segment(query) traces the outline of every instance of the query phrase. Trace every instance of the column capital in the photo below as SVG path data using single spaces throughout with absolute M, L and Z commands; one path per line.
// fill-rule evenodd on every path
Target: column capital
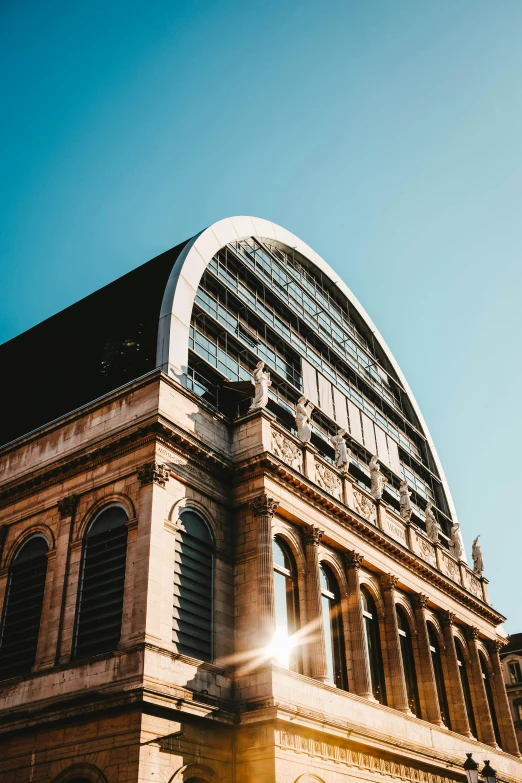
M 250 500 L 249 506 L 252 510 L 255 517 L 273 517 L 279 505 L 279 501 L 271 497 L 265 493 L 264 493 Z
M 348 570 L 359 570 L 362 564 L 363 560 L 363 555 L 359 553 L 354 550 L 345 553 L 345 565 Z
M 416 609 L 421 608 L 423 609 L 427 607 L 429 598 L 426 594 L 421 593 L 413 595 L 413 599 L 413 604 Z
M 318 546 L 325 532 L 317 526 L 313 525 L 307 525 L 303 530 L 303 536 L 305 544 L 309 544 L 313 545 Z
M 154 461 L 143 464 L 139 469 L 138 467 L 138 478 L 142 487 L 148 484 L 154 483 L 164 488 L 169 478 L 169 470 L 165 464 Z
M 455 624 L 456 614 L 449 610 L 442 610 L 439 615 L 441 626 L 452 626 Z
M 78 503 L 78 496 L 73 494 L 58 500 L 57 505 L 59 513 L 60 519 L 64 519 L 71 516 L 75 513 Z
M 479 634 L 479 630 L 478 627 L 472 626 L 465 629 L 465 638 L 469 641 L 475 640 L 478 639 Z
M 488 640 L 486 644 L 489 651 L 494 654 L 500 652 L 507 643 L 507 640 L 502 639 L 498 637 L 492 640 Z
M 380 577 L 380 581 L 381 587 L 383 591 L 394 590 L 399 580 L 397 576 L 387 573 L 389 574 L 382 574 Z

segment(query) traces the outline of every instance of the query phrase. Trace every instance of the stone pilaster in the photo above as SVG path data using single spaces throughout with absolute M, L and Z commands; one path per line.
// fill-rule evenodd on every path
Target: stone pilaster
M 487 695 L 483 678 L 479 655 L 478 644 L 478 628 L 473 627 L 466 629 L 466 636 L 470 661 L 471 677 L 471 693 L 476 725 L 479 741 L 497 748 L 496 738 L 488 704 Z
M 423 594 L 416 594 L 413 599 L 417 627 L 419 660 L 421 676 L 419 686 L 422 715 L 424 719 L 436 725 L 443 725 L 440 708 L 430 646 L 427 624 L 426 609 L 429 598 Z
M 126 525 L 128 533 L 127 540 L 126 568 L 125 572 L 124 593 L 121 633 L 119 646 L 121 648 L 127 645 L 132 634 L 133 591 L 135 578 L 136 554 L 136 549 L 138 534 L 138 517 L 127 521 Z
M 462 735 L 472 737 L 467 713 L 453 634 L 453 627 L 456 615 L 450 611 L 442 611 L 439 616 L 444 636 L 445 652 L 446 685 L 448 696 L 448 705 L 452 729 Z
M 412 714 L 409 705 L 399 633 L 397 614 L 395 604 L 395 589 L 398 578 L 388 573 L 380 578 L 385 610 L 384 626 L 385 630 L 385 644 L 387 653 L 388 665 L 387 691 L 390 697 L 390 706 L 407 714 Z
M 257 560 L 258 640 L 258 647 L 263 648 L 271 643 L 275 630 L 275 606 L 273 572 L 272 537 L 272 520 L 279 504 L 277 500 L 264 493 L 252 500 L 250 504 L 257 527 L 257 539 L 256 550 Z
M 503 640 L 493 640 L 488 643 L 488 647 L 493 673 L 491 679 L 491 683 L 495 705 L 498 724 L 503 751 L 516 756 L 521 756 L 513 723 L 512 715 L 503 678 L 502 670 L 499 652 L 506 642 Z
M 354 685 L 356 694 L 365 698 L 375 701 L 372 691 L 369 665 L 360 590 L 360 569 L 364 556 L 355 551 L 347 552 L 345 560 L 348 588 L 348 608 Z
M 327 667 L 324 633 L 324 620 L 322 611 L 321 588 L 320 583 L 318 549 L 323 533 L 317 526 L 308 526 L 304 531 L 305 552 L 306 556 L 306 579 L 307 617 L 312 629 L 312 634 L 309 643 L 309 660 L 312 677 L 322 682 L 329 682 Z

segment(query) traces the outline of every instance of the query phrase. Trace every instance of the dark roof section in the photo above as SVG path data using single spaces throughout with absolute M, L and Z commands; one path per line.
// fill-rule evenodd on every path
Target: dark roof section
M 508 643 L 501 649 L 500 653 L 501 657 L 514 652 L 520 652 L 522 655 L 522 633 L 515 633 L 517 634 L 510 635 Z
M 155 369 L 157 333 L 161 304 L 166 284 L 175 262 L 187 242 L 183 242 L 27 331 L 0 346 L 0 365 L 3 381 L 0 385 L 1 412 L 0 423 L 0 446 L 46 424 Z

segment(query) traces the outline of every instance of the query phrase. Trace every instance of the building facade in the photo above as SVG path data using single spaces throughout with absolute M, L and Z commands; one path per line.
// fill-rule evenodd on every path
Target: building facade
M 502 649 L 500 655 L 502 663 L 504 679 L 506 686 L 507 693 L 511 707 L 518 744 L 520 749 L 522 749 L 522 633 L 510 635 L 508 643 Z
M 223 220 L 0 348 L 1 367 L 16 381 L 3 390 L 5 418 L 0 451 L 0 782 L 85 783 L 343 783 L 347 781 L 463 782 L 466 753 L 491 762 L 505 781 L 522 780 L 522 762 L 502 674 L 503 616 L 490 604 L 482 568 L 468 565 L 449 488 L 421 412 L 391 352 L 350 290 L 315 252 L 287 230 L 263 220 L 242 217 Z

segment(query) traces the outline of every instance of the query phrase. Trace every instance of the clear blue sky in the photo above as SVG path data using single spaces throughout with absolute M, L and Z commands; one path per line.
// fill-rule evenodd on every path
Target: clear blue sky
M 451 486 L 469 553 L 474 535 L 481 533 L 492 600 L 509 618 L 508 631 L 522 631 L 520 486 L 522 433 L 521 395 L 522 203 L 522 1 L 455 0 L 227 1 L 194 0 L 35 2 L 4 0 L 0 5 L 0 58 L 2 62 L 0 220 L 0 342 L 8 339 L 224 216 L 254 214 L 286 226 L 308 242 L 338 271 L 366 307 L 398 359 L 428 421 Z

